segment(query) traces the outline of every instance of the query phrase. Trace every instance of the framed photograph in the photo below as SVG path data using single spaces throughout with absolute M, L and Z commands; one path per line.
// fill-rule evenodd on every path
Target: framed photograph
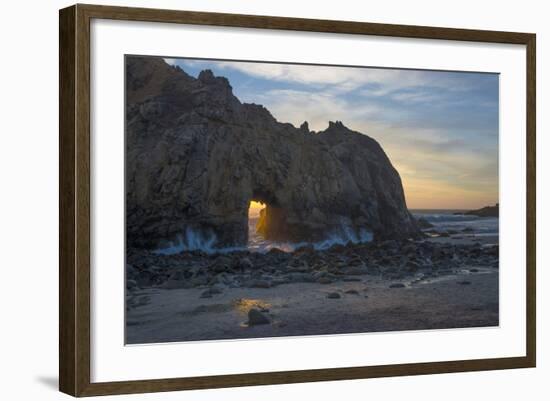
M 86 5 L 76 5 L 60 11 L 60 390 L 74 396 L 85 396 L 534 367 L 535 361 L 535 34 Z

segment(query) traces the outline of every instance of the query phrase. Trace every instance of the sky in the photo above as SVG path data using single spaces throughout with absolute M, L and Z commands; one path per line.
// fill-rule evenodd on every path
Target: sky
M 165 59 L 170 65 L 177 65 L 196 78 L 202 69 L 210 69 L 218 76 L 226 76 L 240 102 L 263 104 L 278 121 L 291 123 L 298 128 L 306 120 L 311 130 L 318 131 L 326 129 L 329 121 L 341 120 L 348 128 L 370 136 L 379 142 L 401 176 L 407 204 L 410 209 L 473 209 L 498 203 L 498 184 L 499 74 L 327 66 L 186 59 Z

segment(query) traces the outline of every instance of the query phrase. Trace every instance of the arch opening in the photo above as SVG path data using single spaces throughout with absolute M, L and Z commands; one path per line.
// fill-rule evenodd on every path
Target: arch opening
M 248 234 L 247 244 L 249 249 L 264 250 L 269 249 L 275 242 L 288 240 L 290 239 L 285 237 L 286 233 L 286 215 L 283 209 L 277 206 L 276 202 L 272 202 L 266 201 L 266 197 L 255 196 L 249 202 L 248 212 L 247 216 Z
M 264 201 L 255 199 L 251 199 L 249 202 L 247 218 L 248 232 L 247 242 L 249 249 L 259 249 L 266 245 L 267 222 L 266 219 L 268 204 Z

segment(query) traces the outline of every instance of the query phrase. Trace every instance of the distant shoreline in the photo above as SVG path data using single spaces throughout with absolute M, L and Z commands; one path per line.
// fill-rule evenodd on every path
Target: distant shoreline
M 444 215 L 467 216 L 474 216 L 480 218 L 499 218 L 499 205 L 497 202 L 495 205 L 489 206 L 485 206 L 481 208 L 477 209 L 471 209 L 467 210 L 461 209 L 409 209 L 409 212 L 413 214 L 413 215 L 422 216 L 422 217 L 436 214 Z

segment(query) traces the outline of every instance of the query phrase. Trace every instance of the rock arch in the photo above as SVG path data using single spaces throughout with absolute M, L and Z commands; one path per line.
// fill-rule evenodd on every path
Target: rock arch
M 369 230 L 378 238 L 408 237 L 418 235 L 419 231 L 407 209 L 400 177 L 377 142 L 368 136 L 348 129 L 340 122 L 330 122 L 327 130 L 317 133 L 309 131 L 307 123 L 298 128 L 279 122 L 262 106 L 242 103 L 233 95 L 228 81 L 222 77 L 215 77 L 211 71 L 203 71 L 196 79 L 156 58 L 127 57 L 127 108 L 126 209 L 128 246 L 154 247 L 186 230 L 214 234 L 219 247 L 246 245 L 248 231 L 248 206 L 251 199 L 263 201 L 268 205 L 265 216 L 264 233 L 267 238 L 292 241 L 315 240 L 339 230 Z

